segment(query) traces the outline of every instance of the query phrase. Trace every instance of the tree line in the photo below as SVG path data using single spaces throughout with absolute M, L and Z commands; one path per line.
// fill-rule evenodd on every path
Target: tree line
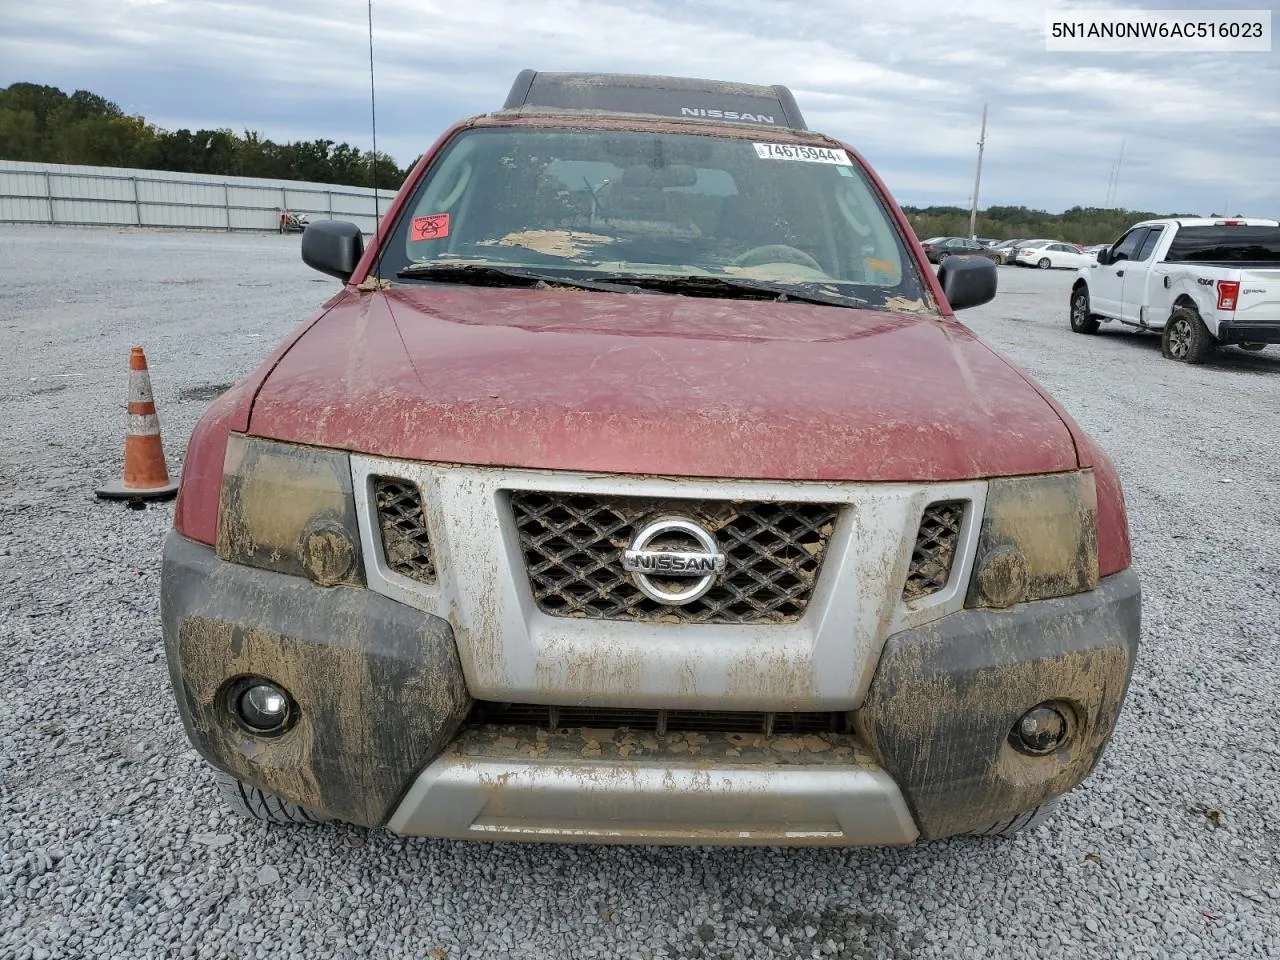
M 149 123 L 141 116 L 128 115 L 116 104 L 90 91 L 78 90 L 69 95 L 56 87 L 16 82 L 0 91 L 0 159 L 162 170 L 179 172 L 254 177 L 398 189 L 412 167 L 400 169 L 389 155 L 323 139 L 279 144 L 250 130 L 238 135 L 229 129 L 168 131 Z
M 238 135 L 228 129 L 167 131 L 146 122 L 144 117 L 126 114 L 118 105 L 90 91 L 78 90 L 69 95 L 56 87 L 16 82 L 0 91 L 0 159 L 121 167 L 291 180 L 398 189 L 416 162 L 401 170 L 390 156 L 325 139 L 278 144 L 250 130 Z M 1058 214 L 1016 206 L 993 206 L 979 212 L 977 235 L 1001 239 L 1048 239 L 1087 244 L 1111 242 L 1136 221 L 1162 216 L 1196 216 L 1077 206 Z M 905 212 L 918 237 L 967 236 L 969 211 L 956 206 L 905 207 Z
M 1059 214 L 1017 206 L 992 206 L 978 212 L 976 230 L 978 237 L 1001 239 L 1039 239 L 1078 243 L 1084 245 L 1112 242 L 1134 224 L 1143 220 L 1165 217 L 1199 217 L 1197 213 L 1160 213 L 1109 208 L 1075 206 Z M 969 210 L 953 206 L 903 207 L 918 238 L 923 239 L 940 236 L 969 236 Z M 1214 217 L 1227 215 L 1215 212 L 1209 215 Z

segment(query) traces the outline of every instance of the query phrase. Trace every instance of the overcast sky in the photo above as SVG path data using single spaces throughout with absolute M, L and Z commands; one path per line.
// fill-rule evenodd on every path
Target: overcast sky
M 1115 203 L 1131 209 L 1280 216 L 1280 45 L 1269 53 L 1089 54 L 1045 52 L 1044 11 L 1049 8 L 1247 8 L 1272 10 L 1273 29 L 1280 29 L 1280 0 L 1127 0 L 1121 3 L 998 0 L 465 0 L 373 0 L 379 147 L 407 165 L 454 119 L 499 108 L 520 68 L 679 74 L 791 86 L 810 125 L 861 149 L 903 204 L 969 203 L 983 101 L 990 103 L 980 205 L 1021 204 L 1057 211 L 1076 204 L 1103 205 L 1114 163 L 1125 144 Z M 254 129 L 276 140 L 324 138 L 370 146 L 368 41 L 365 0 L 0 0 L 0 87 L 21 80 L 95 92 L 163 127 Z

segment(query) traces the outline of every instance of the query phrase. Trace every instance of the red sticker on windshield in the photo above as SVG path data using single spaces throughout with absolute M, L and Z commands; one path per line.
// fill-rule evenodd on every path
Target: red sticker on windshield
M 434 215 L 415 217 L 412 222 L 411 240 L 415 242 L 443 238 L 448 236 L 450 215 L 447 213 Z

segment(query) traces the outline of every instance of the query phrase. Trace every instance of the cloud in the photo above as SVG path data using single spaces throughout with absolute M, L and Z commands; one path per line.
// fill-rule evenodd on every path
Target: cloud
M 1125 155 L 1115 200 L 1134 209 L 1212 211 L 1226 199 L 1250 213 L 1280 213 L 1280 183 L 1272 158 L 1280 154 L 1280 58 L 1275 54 L 1077 54 L 1045 52 L 1044 4 L 1023 0 L 875 2 L 871 0 L 699 0 L 698 4 L 663 0 L 472 0 L 464 4 L 410 0 L 374 0 L 379 146 L 407 164 L 455 119 L 497 108 L 520 68 L 666 73 L 791 85 L 811 125 L 842 138 L 862 151 L 904 203 L 969 202 L 982 104 L 990 106 L 981 198 L 984 204 L 1023 204 L 1053 209 L 1101 203 L 1123 141 Z M 368 41 L 364 5 L 346 0 L 43 0 L 39 4 L 8 5 L 0 18 L 0 85 L 22 80 L 93 90 L 165 127 L 254 129 L 276 139 L 323 138 L 369 145 Z M 1130 0 L 1121 4 L 1053 4 L 1081 8 L 1197 8 L 1195 0 Z

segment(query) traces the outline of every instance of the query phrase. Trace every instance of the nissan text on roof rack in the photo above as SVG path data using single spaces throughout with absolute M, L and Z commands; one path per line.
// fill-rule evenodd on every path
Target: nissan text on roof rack
M 1113 321 L 1143 329 L 1161 332 L 1163 357 L 1185 363 L 1202 363 L 1216 346 L 1234 344 L 1252 352 L 1280 342 L 1280 221 L 1244 218 L 1167 218 L 1139 222 L 1078 272 L 1071 294 L 1070 321 L 1073 331 L 1094 334 L 1102 324 Z
M 807 128 L 787 89 L 684 79 L 525 72 L 502 110 L 453 125 L 414 167 L 368 247 L 355 224 L 314 221 L 301 237 L 303 261 L 343 282 L 340 291 L 203 415 L 192 433 L 163 564 L 161 613 L 174 694 L 188 735 L 231 805 L 246 816 L 295 824 L 330 819 L 412 835 L 488 840 L 853 846 L 1028 829 L 1092 771 L 1109 741 L 1127 692 L 1139 638 L 1140 600 L 1120 482 L 1107 455 L 1046 392 L 954 318 L 996 295 L 996 266 L 985 257 L 945 259 L 935 274 L 888 189 L 850 146 Z

